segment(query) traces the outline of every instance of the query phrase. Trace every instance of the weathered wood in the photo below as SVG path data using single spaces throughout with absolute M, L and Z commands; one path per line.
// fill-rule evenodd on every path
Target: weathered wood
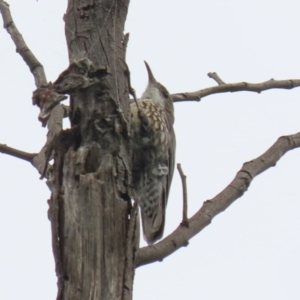
M 69 68 L 63 72 L 55 83 L 57 90 L 70 95 L 70 113 L 71 129 L 63 131 L 54 139 L 50 149 L 54 153 L 53 180 L 53 187 L 49 213 L 52 225 L 53 247 L 59 289 L 57 299 L 92 300 L 132 299 L 133 263 L 135 247 L 128 248 L 127 244 L 131 207 L 130 192 L 131 160 L 129 132 L 130 116 L 127 80 L 125 73 L 126 67 L 124 63 L 125 49 L 122 44 L 124 23 L 126 18 L 129 0 L 69 0 L 67 11 L 64 17 L 70 64 Z

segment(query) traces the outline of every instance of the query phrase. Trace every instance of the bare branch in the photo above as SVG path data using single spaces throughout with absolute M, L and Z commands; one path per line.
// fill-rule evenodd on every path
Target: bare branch
M 36 155 L 32 161 L 33 166 L 38 170 L 39 174 L 42 174 L 45 168 L 46 160 L 45 154 L 48 146 L 54 136 L 62 130 L 62 121 L 65 113 L 65 109 L 63 105 L 57 105 L 51 112 L 51 114 L 48 123 L 48 128 L 47 139 L 46 143 L 39 153 Z
M 45 73 L 43 67 L 28 47 L 25 42 L 22 36 L 18 30 L 12 18 L 8 4 L 4 1 L 0 0 L 0 11 L 2 15 L 4 27 L 10 35 L 16 47 L 16 51 L 19 53 L 30 69 L 35 79 L 37 89 L 48 86 Z M 54 105 L 52 105 L 51 117 L 45 118 L 47 121 L 42 120 L 44 127 L 49 119 L 48 126 L 47 142 L 38 154 L 32 154 L 10 148 L 5 145 L 0 145 L 2 146 L 0 151 L 31 162 L 33 165 L 39 172 L 41 174 L 45 165 L 45 152 L 50 141 L 56 133 L 58 133 L 62 128 L 62 119 L 66 112 L 63 106 L 58 106 L 53 109 Z M 67 97 L 60 95 L 54 92 L 48 93 L 54 99 L 59 99 L 54 103 L 56 104 Z M 36 101 L 41 110 L 43 112 L 44 103 L 38 102 L 36 98 L 33 97 Z
M 280 137 L 266 152 L 259 157 L 244 164 L 233 180 L 225 189 L 212 199 L 205 201 L 203 205 L 196 214 L 189 219 L 189 227 L 180 226 L 172 233 L 167 237 L 155 245 L 142 248 L 137 252 L 136 267 L 162 260 L 183 246 L 187 245 L 189 240 L 207 226 L 215 216 L 227 209 L 235 200 L 242 196 L 249 186 L 254 177 L 271 167 L 275 166 L 277 162 L 287 151 L 300 147 L 300 132 L 293 135 Z
M 215 80 L 218 84 L 218 85 L 222 85 L 226 83 L 220 78 L 216 72 L 210 72 L 206 75 L 209 75 L 207 76 Z
M 183 195 L 183 216 L 181 225 L 186 226 L 188 226 L 187 207 L 188 206 L 187 199 L 187 191 L 186 176 L 183 172 L 180 162 L 179 164 L 178 162 L 177 167 L 178 171 L 180 175 L 182 183 Z
M 6 154 L 29 162 L 32 162 L 33 158 L 38 154 L 35 153 L 30 153 L 19 150 L 14 148 L 8 147 L 8 146 L 4 144 L 0 144 L 0 153 Z
M 9 155 L 31 162 L 33 166 L 37 169 L 41 175 L 45 167 L 46 162 L 45 153 L 47 149 L 50 142 L 55 135 L 62 130 L 62 120 L 66 112 L 64 105 L 59 105 L 53 109 L 48 123 L 48 128 L 47 139 L 46 143 L 39 153 L 29 153 L 9 147 L 4 144 L 0 144 L 0 153 L 8 154 Z
M 18 30 L 13 20 L 10 11 L 9 6 L 4 0 L 0 0 L 0 11 L 2 15 L 4 27 L 11 36 L 13 41 L 16 46 L 16 51 L 19 53 L 30 69 L 35 79 L 35 83 L 38 88 L 42 86 L 47 84 L 46 76 L 44 72 L 43 66 L 41 64 L 33 54 L 26 44 L 22 36 Z
M 0 0 L 0 9 L 3 19 L 4 27 L 11 36 L 12 39 L 16 46 L 16 51 L 19 53 L 30 69 L 35 79 L 35 83 L 38 89 L 33 93 L 33 103 L 39 106 L 41 111 L 39 117 L 39 119 L 44 127 L 48 123 L 48 128 L 47 141 L 45 145 L 38 154 L 33 153 L 33 154 L 14 149 L 0 144 L 0 152 L 8 154 L 31 162 L 33 166 L 37 169 L 41 175 L 48 163 L 45 158 L 45 153 L 50 142 L 55 135 L 62 130 L 62 120 L 67 111 L 64 106 L 58 104 L 67 97 L 63 95 L 59 95 L 56 91 L 51 89 L 52 85 L 47 83 L 46 76 L 42 65 L 33 54 L 26 44 L 22 36 L 15 25 L 10 12 L 9 5 L 2 0 Z M 51 183 L 48 179 L 48 185 L 51 190 Z
M 33 96 L 33 104 L 38 105 L 41 111 L 39 119 L 45 127 L 49 118 L 51 110 L 63 100 L 67 98 L 67 97 L 63 95 L 59 95 L 55 90 L 51 90 L 52 85 L 47 83 L 47 81 L 43 66 L 37 59 L 32 52 L 28 47 L 25 42 L 21 34 L 17 28 L 12 18 L 9 6 L 4 0 L 0 0 L 0 11 L 2 15 L 4 27 L 10 35 L 16 47 L 16 51 L 19 53 L 30 69 L 33 75 L 35 80 L 35 84 L 38 89 Z M 57 121 L 60 123 L 62 121 Z M 40 171 L 40 168 L 37 169 Z
M 179 93 L 171 95 L 174 102 L 191 101 L 199 101 L 203 98 L 210 95 L 220 93 L 230 92 L 247 91 L 260 93 L 261 92 L 270 89 L 292 89 L 300 86 L 300 79 L 278 80 L 271 79 L 261 83 L 249 83 L 245 82 L 233 83 L 227 83 L 207 88 L 197 91 L 193 92 Z

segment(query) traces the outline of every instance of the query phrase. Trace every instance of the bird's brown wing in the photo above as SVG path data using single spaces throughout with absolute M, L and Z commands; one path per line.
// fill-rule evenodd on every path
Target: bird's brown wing
M 134 184 L 137 197 L 141 210 L 144 237 L 148 244 L 152 244 L 161 238 L 163 234 L 165 223 L 165 216 L 168 197 L 174 170 L 175 158 L 175 136 L 172 124 L 167 118 L 165 112 L 152 101 L 139 100 L 140 112 L 134 103 L 130 106 L 133 115 L 132 122 L 135 129 L 135 142 L 137 147 L 134 151 L 134 161 L 133 172 L 135 184 Z M 149 141 L 149 147 L 144 143 L 144 141 Z M 164 174 L 166 168 L 167 166 L 167 174 Z M 162 170 L 159 169 L 162 163 Z

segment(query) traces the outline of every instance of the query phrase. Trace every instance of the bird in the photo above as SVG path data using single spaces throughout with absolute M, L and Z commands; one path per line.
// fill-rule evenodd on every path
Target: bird
M 133 163 L 132 172 L 132 177 L 134 197 L 140 208 L 144 239 L 150 245 L 162 238 L 165 224 L 166 208 L 171 184 L 174 170 L 176 142 L 174 130 L 173 126 L 174 122 L 174 113 L 173 100 L 168 91 L 163 85 L 157 82 L 147 62 L 145 61 L 148 77 L 148 85 L 142 96 L 130 105 L 131 113 L 132 117 L 131 122 Z

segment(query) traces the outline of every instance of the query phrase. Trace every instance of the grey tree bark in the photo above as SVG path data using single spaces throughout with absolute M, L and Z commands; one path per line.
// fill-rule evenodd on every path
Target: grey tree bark
M 50 202 L 49 217 L 51 221 L 54 253 L 58 280 L 58 299 L 131 299 L 133 271 L 132 254 L 133 248 L 126 249 L 129 225 L 131 204 L 129 187 L 131 166 L 130 155 L 130 116 L 128 90 L 128 78 L 126 77 L 125 50 L 123 31 L 128 8 L 129 0 L 69 0 L 67 11 L 64 17 L 70 67 L 62 73 L 54 85 L 57 91 L 70 95 L 70 109 L 69 113 L 71 128 L 60 132 L 53 140 L 48 151 L 49 158 L 54 152 L 54 162 L 49 181 L 52 187 L 52 194 Z
M 51 191 L 51 198 L 49 202 L 49 217 L 52 229 L 52 242 L 58 280 L 58 291 L 57 300 L 82 299 L 102 300 L 115 299 L 128 300 L 132 299 L 132 288 L 135 268 L 164 259 L 182 247 L 188 245 L 188 241 L 210 223 L 213 218 L 228 207 L 246 191 L 255 177 L 274 165 L 286 152 L 300 147 L 300 133 L 279 138 L 277 142 L 261 156 L 244 164 L 230 184 L 214 198 L 206 201 L 194 216 L 187 219 L 187 198 L 184 202 L 183 222 L 169 235 L 155 245 L 138 249 L 139 226 L 138 222 L 137 205 L 131 206 L 131 165 L 129 92 L 130 86 L 129 74 L 125 59 L 128 36 L 123 34 L 124 25 L 130 0 L 68 0 L 68 7 L 64 18 L 70 63 L 68 69 L 62 72 L 54 83 L 48 83 L 42 66 L 27 46 L 11 17 L 8 4 L 0 0 L 0 10 L 5 28 L 11 36 L 19 53 L 33 73 L 37 89 L 33 94 L 33 102 L 41 108 L 39 119 L 49 129 L 46 143 L 39 153 L 29 153 L 0 144 L 0 152 L 28 161 L 44 176 Z M 259 92 L 273 88 L 292 89 L 300 86 L 300 79 L 274 80 L 254 84 L 245 82 L 226 83 L 215 73 L 208 73 L 209 77 L 215 80 L 218 85 L 194 92 L 173 94 L 173 102 L 186 101 L 198 101 L 202 98 L 217 93 L 244 91 Z M 68 114 L 70 118 L 71 128 L 62 131 L 62 118 Z M 70 96 L 70 108 L 57 104 L 65 98 L 66 93 Z M 54 157 L 54 165 L 46 163 Z

